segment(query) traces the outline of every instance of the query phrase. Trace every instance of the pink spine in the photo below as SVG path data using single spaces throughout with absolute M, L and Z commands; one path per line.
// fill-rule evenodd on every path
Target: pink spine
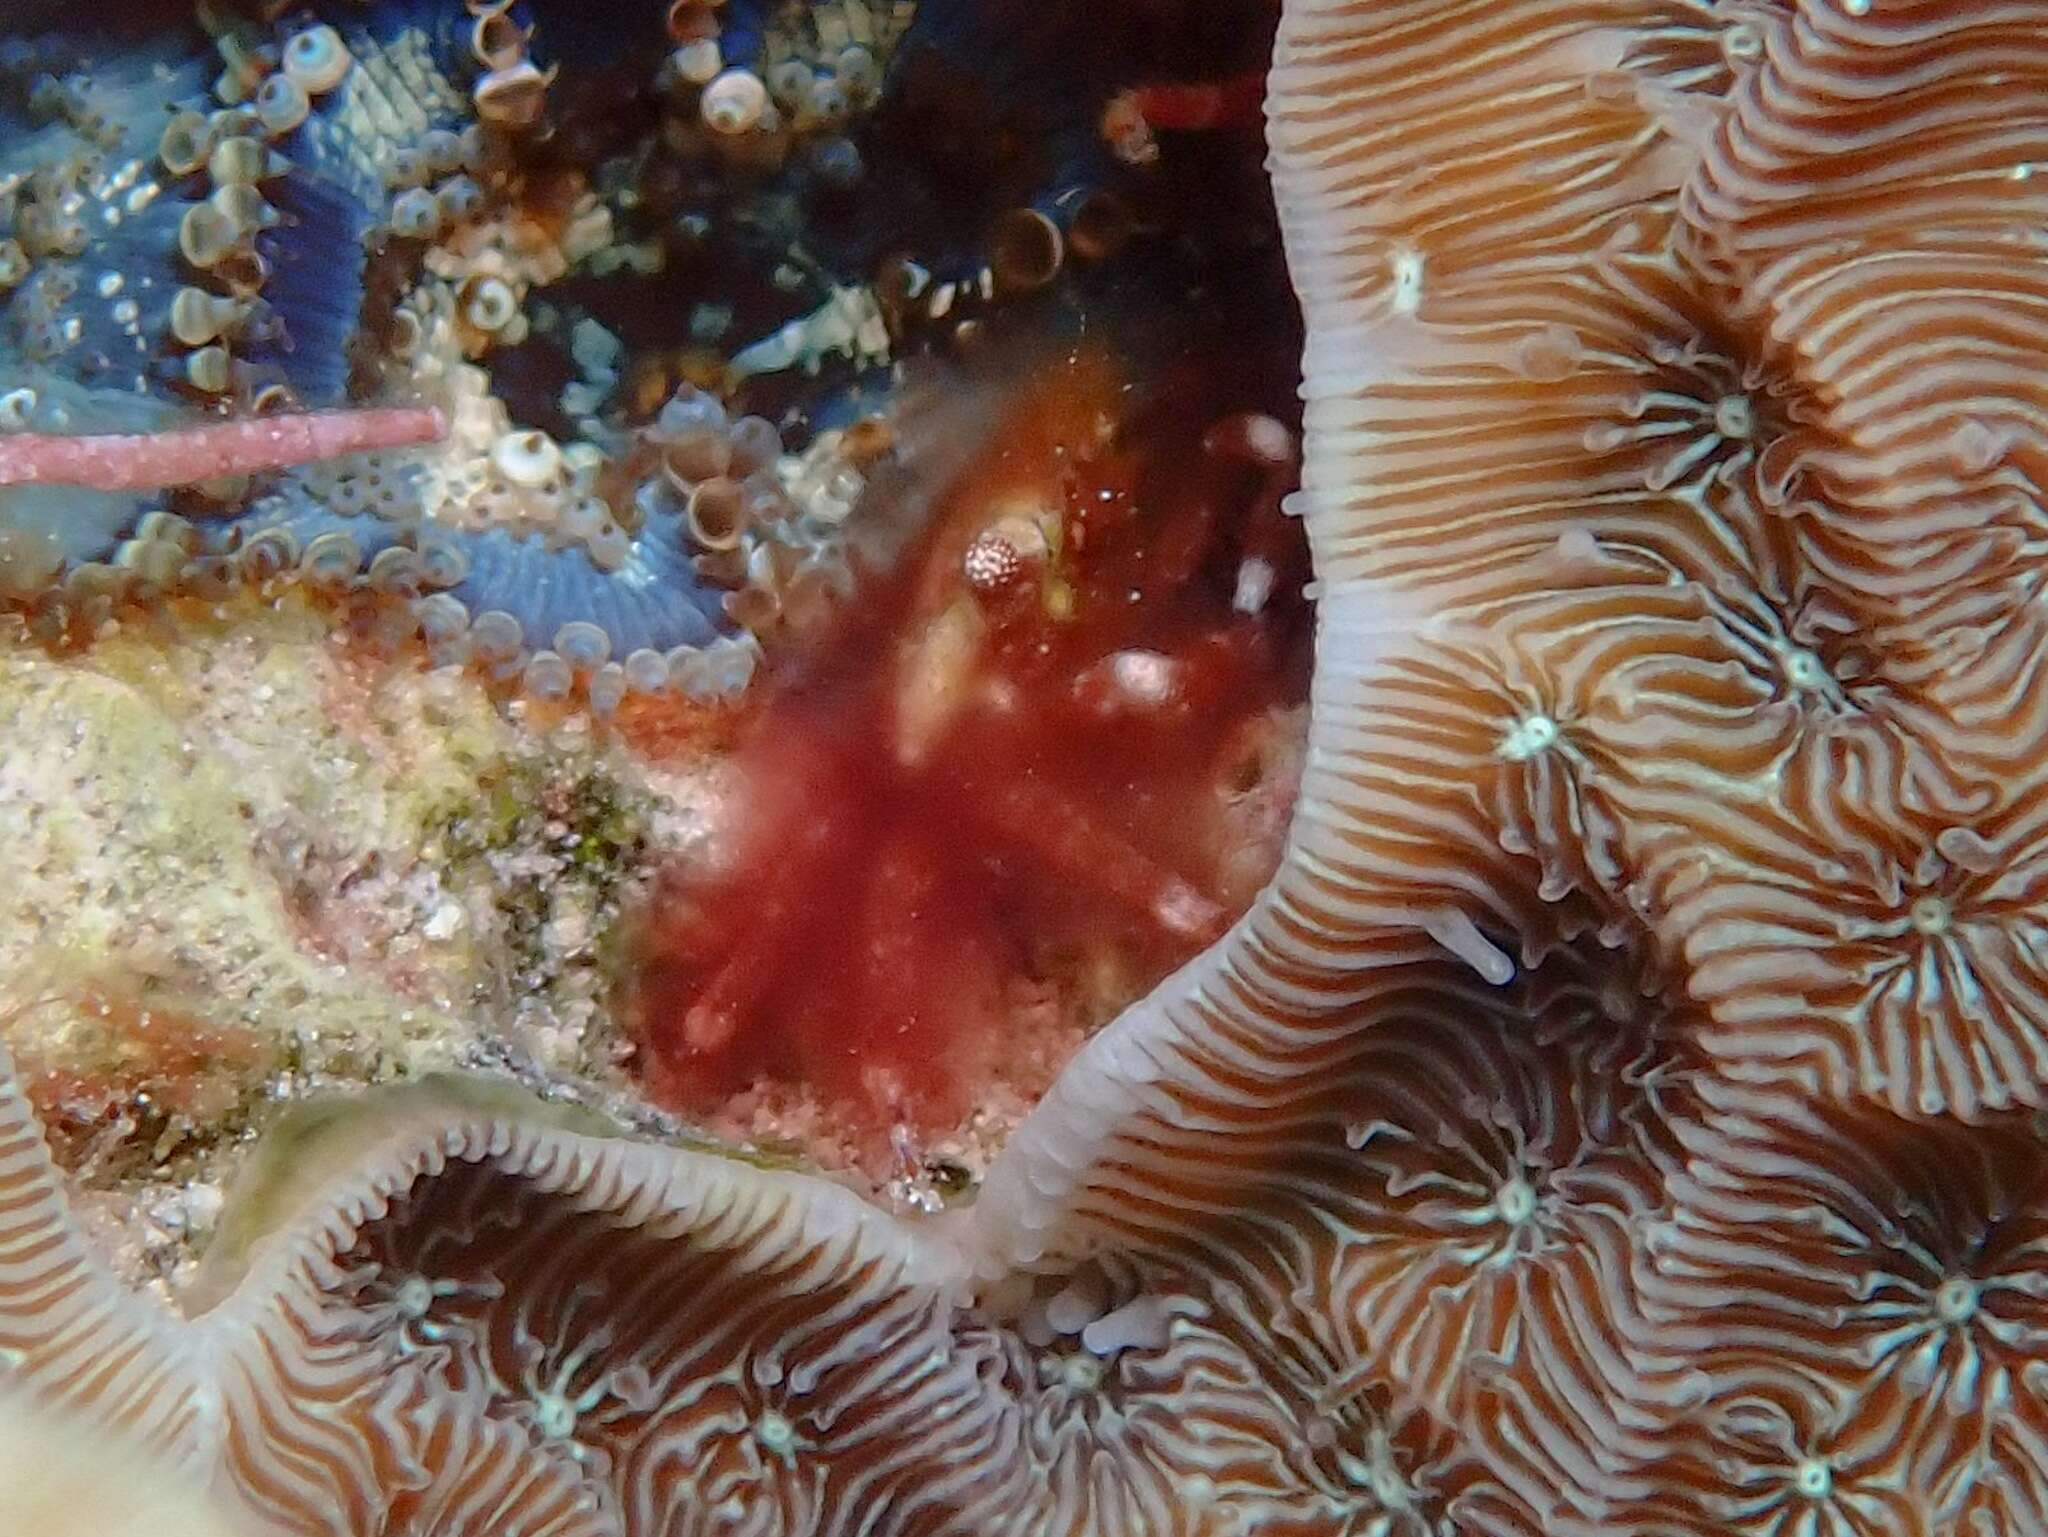
M 437 408 L 378 408 L 319 412 L 222 422 L 152 434 L 89 436 L 23 433 L 0 435 L 0 484 L 54 484 L 109 491 L 164 488 L 228 476 L 279 469 L 357 452 L 432 442 L 446 434 L 446 417 Z

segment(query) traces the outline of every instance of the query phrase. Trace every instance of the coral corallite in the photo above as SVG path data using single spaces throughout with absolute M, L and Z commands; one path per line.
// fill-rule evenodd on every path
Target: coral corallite
M 335 1105 L 303 1118 L 233 1203 L 208 1288 L 176 1319 L 122 1290 L 83 1240 L 16 1081 L 0 1073 L 0 1375 L 63 1411 L 120 1427 L 273 1530 L 340 1537 L 636 1537 L 1117 1533 L 1138 1537 L 2017 1537 L 2048 1532 L 2048 926 L 2039 555 L 2047 508 L 2048 5 L 2035 0 L 1286 0 L 1268 102 L 1276 193 L 1308 325 L 1303 493 L 1321 601 L 1309 762 L 1283 866 L 1242 921 L 1081 1049 L 963 1210 L 906 1220 L 816 1177 L 606 1138 L 471 1083 Z

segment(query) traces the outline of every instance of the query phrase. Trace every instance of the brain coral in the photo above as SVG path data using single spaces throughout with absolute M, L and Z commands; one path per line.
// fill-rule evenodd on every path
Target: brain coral
M 2048 1167 L 2032 1113 L 2045 1097 L 2039 573 L 2048 413 L 2040 340 L 2048 282 L 2048 4 L 1656 0 L 1287 0 L 1270 98 L 1276 188 L 1308 324 L 1304 492 L 1322 600 L 1310 766 L 1284 868 L 1237 928 L 1085 1047 L 964 1211 L 913 1223 L 814 1178 L 593 1136 L 470 1087 L 332 1107 L 299 1127 L 242 1195 L 210 1289 L 177 1321 L 122 1293 L 81 1240 L 19 1091 L 0 1075 L 0 1358 L 31 1391 L 128 1429 L 281 1531 L 336 1534 L 1259 1533 L 1507 1537 L 1905 1537 L 2048 1532 Z

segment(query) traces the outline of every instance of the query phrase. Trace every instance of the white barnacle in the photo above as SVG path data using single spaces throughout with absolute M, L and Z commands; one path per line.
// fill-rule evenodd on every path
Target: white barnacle
M 541 489 L 558 484 L 562 464 L 561 451 L 553 438 L 541 430 L 506 433 L 492 444 L 491 462 L 494 469 L 513 485 L 528 489 Z
M 22 386 L 0 394 L 0 431 L 17 431 L 25 429 L 32 421 L 38 402 L 37 392 L 32 387 Z
M 294 35 L 285 44 L 282 57 L 283 73 L 311 96 L 324 95 L 339 85 L 354 63 L 352 55 L 334 28 L 324 25 L 316 25 Z
M 744 134 L 763 124 L 772 111 L 767 86 L 759 75 L 745 68 L 733 68 L 719 75 L 706 85 L 700 99 L 700 115 L 707 126 L 721 135 Z
M 483 275 L 465 284 L 462 293 L 463 315 L 479 331 L 492 335 L 508 331 L 519 312 L 519 299 L 512 287 L 502 279 L 491 275 Z

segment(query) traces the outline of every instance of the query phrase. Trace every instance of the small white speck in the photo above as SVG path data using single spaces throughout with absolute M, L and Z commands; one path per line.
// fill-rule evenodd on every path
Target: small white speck
M 224 1203 L 224 1193 L 217 1184 L 196 1181 L 184 1186 L 183 1201 L 187 1224 L 194 1228 L 209 1230 L 217 1225 Z
M 451 899 L 444 899 L 435 909 L 423 926 L 423 931 L 428 938 L 437 941 L 444 941 L 454 936 L 463 927 L 464 915 L 460 904 Z
M 1252 615 L 1262 612 L 1270 599 L 1275 584 L 1275 572 L 1270 562 L 1257 557 L 1243 559 L 1238 569 L 1232 605 L 1236 612 Z
M 1979 1300 L 1979 1288 L 1975 1280 L 1966 1276 L 1953 1276 L 1944 1280 L 1934 1294 L 1934 1309 L 1938 1317 L 1946 1323 L 1957 1324 L 1966 1322 L 1976 1314 Z
M 576 1424 L 576 1409 L 563 1395 L 556 1393 L 542 1393 L 536 1396 L 534 1408 L 535 1424 L 543 1436 L 552 1440 L 566 1440 L 573 1434 Z
M 1791 649 L 1784 654 L 1783 664 L 1785 676 L 1794 689 L 1802 691 L 1813 691 L 1825 688 L 1831 679 L 1824 663 L 1814 652 L 1804 649 Z
M 1161 653 L 1142 650 L 1127 650 L 1116 653 L 1111 662 L 1112 673 L 1119 690 L 1130 699 L 1149 705 L 1163 704 L 1172 697 L 1175 669 L 1172 660 Z
M 1947 932 L 1951 924 L 1952 914 L 1948 903 L 1937 895 L 1924 895 L 1914 900 L 1909 910 L 1909 918 L 1915 930 L 1925 936 L 1936 937 Z
M 784 1415 L 772 1409 L 763 1410 L 756 1423 L 756 1435 L 762 1445 L 777 1453 L 786 1453 L 795 1446 L 796 1436 L 794 1427 Z
M 1556 721 L 1545 715 L 1535 715 L 1522 720 L 1503 738 L 1499 750 L 1501 756 L 1512 761 L 1524 761 L 1546 750 L 1557 742 L 1559 733 Z
M 397 1288 L 394 1303 L 400 1315 L 413 1320 L 424 1319 L 431 1310 L 435 1297 L 435 1290 L 431 1282 L 420 1276 L 409 1276 Z
M 1155 913 L 1162 925 L 1175 933 L 1194 934 L 1202 932 L 1213 919 L 1213 913 L 1207 903 L 1193 890 L 1178 887 L 1156 904 Z
M 1391 299 L 1392 308 L 1398 314 L 1411 315 L 1418 311 L 1422 294 L 1424 263 L 1421 253 L 1406 248 L 1395 252 L 1392 261 L 1393 285 Z
M 1064 1386 L 1075 1391 L 1089 1392 L 1101 1387 L 1102 1369 L 1100 1361 L 1090 1355 L 1076 1354 L 1066 1357 L 1062 1363 L 1060 1379 Z
M 1807 1458 L 1797 1465 L 1794 1476 L 1795 1487 L 1801 1495 L 1814 1500 L 1828 1499 L 1831 1495 L 1833 1487 L 1832 1470 L 1825 1458 Z
M 1533 1218 L 1537 1208 L 1536 1194 L 1532 1186 L 1519 1176 L 1513 1176 L 1501 1184 L 1496 1193 L 1494 1208 L 1501 1220 L 1511 1226 L 1520 1226 Z

